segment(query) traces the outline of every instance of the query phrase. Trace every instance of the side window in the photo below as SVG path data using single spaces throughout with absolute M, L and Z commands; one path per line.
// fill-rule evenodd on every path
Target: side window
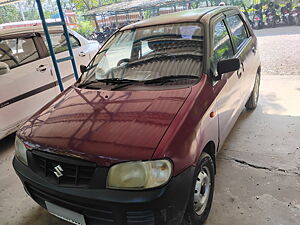
M 219 21 L 215 26 L 214 30 L 213 47 L 213 53 L 211 59 L 212 72 L 216 75 L 217 71 L 216 72 L 217 67 L 217 63 L 221 60 L 231 58 L 234 56 L 233 49 L 231 42 L 229 34 L 223 21 Z
M 39 55 L 34 42 L 32 38 L 16 38 L 12 39 L 2 40 L 0 43 L 0 62 L 3 62 L 7 64 L 11 69 L 22 65 L 39 59 Z
M 240 49 L 244 41 L 246 41 L 248 38 L 247 32 L 244 24 L 239 15 L 233 15 L 235 16 L 231 16 L 226 19 L 228 23 L 230 29 L 233 35 L 233 39 L 235 46 L 236 44 L 237 49 Z
M 55 34 L 50 34 L 51 39 L 52 43 L 54 49 L 56 54 L 59 53 L 63 52 L 68 50 L 65 35 L 62 33 L 53 33 Z M 69 35 L 72 47 L 73 48 L 79 47 L 80 45 L 79 41 L 72 35 Z M 48 49 L 48 45 L 45 37 L 43 34 L 43 39 Z

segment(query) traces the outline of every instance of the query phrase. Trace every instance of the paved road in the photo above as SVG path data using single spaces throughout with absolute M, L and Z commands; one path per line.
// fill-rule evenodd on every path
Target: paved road
M 299 56 L 300 46 L 300 27 L 284 27 L 259 31 L 259 45 L 262 58 L 263 70 L 260 102 L 258 108 L 253 112 L 243 112 L 217 158 L 217 171 L 215 196 L 212 210 L 206 225 L 299 225 L 300 217 L 300 138 L 299 134 L 300 122 L 300 60 Z M 0 225 L 67 225 L 68 223 L 62 221 L 49 214 L 32 201 L 25 193 L 11 166 L 11 162 L 13 155 L 13 143 L 14 139 L 13 135 L 0 142 Z
M 264 76 L 269 75 L 300 75 L 300 26 L 290 26 L 288 27 L 282 27 L 265 29 L 256 31 L 256 33 L 259 39 L 259 46 L 262 63 L 262 70 Z

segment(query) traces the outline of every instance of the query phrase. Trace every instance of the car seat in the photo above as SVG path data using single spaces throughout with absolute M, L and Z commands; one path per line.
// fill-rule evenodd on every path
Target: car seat
M 39 58 L 35 45 L 32 39 L 31 38 L 29 39 L 25 39 L 22 45 L 23 51 L 23 53 L 19 55 L 20 59 L 20 63 L 22 63 L 22 64 L 36 60 Z
M 16 57 L 13 56 L 13 53 L 11 48 L 5 43 L 0 43 L 0 62 L 4 62 L 5 63 L 11 68 L 12 68 L 16 67 L 18 62 Z

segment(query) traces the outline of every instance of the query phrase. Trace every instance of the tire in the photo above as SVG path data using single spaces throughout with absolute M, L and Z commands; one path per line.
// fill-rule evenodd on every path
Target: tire
M 272 21 L 271 23 L 271 27 L 274 28 L 276 27 L 276 25 L 275 21 Z
M 194 179 L 192 187 L 191 194 L 183 220 L 182 225 L 202 225 L 206 220 L 209 214 L 211 207 L 213 197 L 214 189 L 214 181 L 215 169 L 213 160 L 209 154 L 203 152 L 196 167 L 195 172 Z
M 260 74 L 261 73 L 257 72 L 255 80 L 255 83 L 253 89 L 249 98 L 245 106 L 248 110 L 254 110 L 257 106 L 259 95 L 260 78 Z
M 290 16 L 288 19 L 288 25 L 293 25 L 293 20 Z
M 296 26 L 300 26 L 300 19 L 298 15 L 295 19 L 295 24 Z

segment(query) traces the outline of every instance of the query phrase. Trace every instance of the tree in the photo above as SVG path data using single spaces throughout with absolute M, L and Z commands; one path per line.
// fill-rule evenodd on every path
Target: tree
M 75 32 L 76 31 L 87 38 L 89 38 L 90 35 L 94 32 L 94 28 L 89 21 L 80 21 L 77 28 L 75 28 Z
M 13 22 L 21 21 L 21 16 L 18 10 L 15 6 L 16 5 L 8 5 L 0 7 L 0 24 L 4 23 Z
M 90 10 L 94 8 L 98 7 L 99 3 L 99 1 L 97 0 L 71 0 L 75 5 L 77 10 L 84 11 Z

